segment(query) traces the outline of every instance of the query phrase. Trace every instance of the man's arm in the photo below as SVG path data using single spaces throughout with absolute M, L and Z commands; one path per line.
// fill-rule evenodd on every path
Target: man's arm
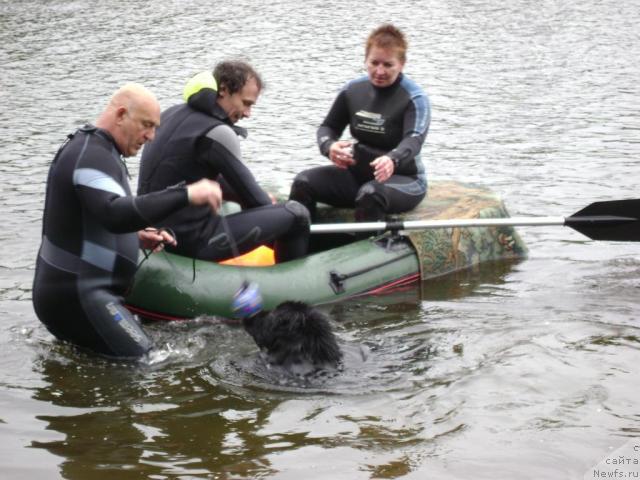
M 107 230 L 117 233 L 132 232 L 153 224 L 163 219 L 170 214 L 188 205 L 189 203 L 186 187 L 172 188 L 135 197 L 126 195 L 124 188 L 111 176 L 107 172 L 91 169 L 77 169 L 74 176 L 74 183 L 81 202 L 88 212 L 98 220 Z
M 272 204 L 269 196 L 258 184 L 252 173 L 241 160 L 240 145 L 237 135 L 228 125 L 219 125 L 211 130 L 207 135 L 209 142 L 206 163 L 215 171 L 222 175 L 226 183 L 223 188 L 227 192 L 232 191 L 235 195 L 235 200 L 239 202 L 243 208 L 249 208 Z
M 80 201 L 84 208 L 102 225 L 108 230 L 115 233 L 133 232 L 161 221 L 171 214 L 191 204 L 198 205 L 210 205 L 213 211 L 218 209 L 221 199 L 220 188 L 216 182 L 204 179 L 189 185 L 180 184 L 166 189 L 134 197 L 127 194 L 126 185 L 116 179 L 122 178 L 121 167 L 116 159 L 110 156 L 104 157 L 99 155 L 95 157 L 83 157 L 73 174 L 73 183 Z

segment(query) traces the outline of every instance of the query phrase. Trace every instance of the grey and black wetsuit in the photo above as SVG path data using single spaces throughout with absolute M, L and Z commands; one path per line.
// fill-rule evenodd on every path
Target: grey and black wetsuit
M 302 172 L 295 177 L 289 199 L 297 200 L 308 208 L 313 216 L 317 201 L 340 207 L 356 208 L 356 218 L 360 220 L 382 220 L 386 213 L 400 213 L 414 208 L 426 195 L 427 187 L 426 173 L 420 154 L 430 123 L 430 105 L 428 97 L 416 83 L 401 73 L 396 81 L 389 87 L 375 87 L 366 75 L 348 82 L 338 95 L 316 135 L 321 154 L 328 157 L 331 144 L 340 138 L 345 128 L 349 125 L 351 136 L 358 141 L 354 147 L 355 165 L 345 170 L 332 165 L 313 168 Z M 388 155 L 394 162 L 394 174 L 383 183 L 375 181 L 370 162 L 382 155 Z
M 176 233 L 178 244 L 174 251 L 187 256 L 210 260 L 222 260 L 232 257 L 236 253 L 245 253 L 263 244 L 274 245 L 276 261 L 281 262 L 302 256 L 307 252 L 309 229 L 309 216 L 307 210 L 297 202 L 273 205 L 268 195 L 257 183 L 253 175 L 241 160 L 239 135 L 246 135 L 243 129 L 233 126 L 222 108 L 216 105 L 214 92 L 208 89 L 191 96 L 188 103 L 171 107 L 162 113 L 160 126 L 153 141 L 146 145 L 142 155 L 138 189 L 139 194 L 155 191 L 180 182 L 190 183 L 205 178 L 220 181 L 224 199 L 239 202 L 244 211 L 224 217 L 225 222 L 206 208 L 191 206 L 171 216 L 165 223 Z
M 43 237 L 37 260 L 33 289 L 33 304 L 37 316 L 56 337 L 105 355 L 121 357 L 140 357 L 152 347 L 151 342 L 137 320 L 123 305 L 123 297 L 132 282 L 137 263 L 139 250 L 138 229 L 153 225 L 168 215 L 189 205 L 186 188 L 180 187 L 144 196 L 132 197 L 128 182 L 126 167 L 112 137 L 106 131 L 87 125 L 70 136 L 68 141 L 59 150 L 49 170 L 43 221 Z

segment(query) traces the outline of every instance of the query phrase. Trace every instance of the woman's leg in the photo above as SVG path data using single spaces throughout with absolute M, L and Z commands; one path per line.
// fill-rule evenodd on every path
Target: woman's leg
M 411 210 L 417 206 L 425 196 L 427 190 L 426 181 L 420 178 L 397 175 L 393 175 L 384 183 L 373 181 L 367 182 L 359 189 L 355 201 L 355 218 L 359 221 L 373 221 L 384 220 L 387 214 L 401 213 Z
M 292 185 L 289 199 L 297 201 L 304 205 L 309 211 L 312 219 L 315 219 L 317 201 L 336 207 L 353 208 L 356 194 L 360 185 L 352 174 L 347 170 L 331 165 L 318 167 L 303 171 L 296 176 Z

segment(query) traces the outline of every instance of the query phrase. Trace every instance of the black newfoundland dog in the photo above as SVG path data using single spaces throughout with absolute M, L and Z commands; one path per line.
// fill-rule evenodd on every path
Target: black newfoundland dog
M 244 328 L 252 337 L 265 356 L 266 360 L 271 364 L 280 366 L 294 374 L 305 375 L 321 370 L 330 370 L 338 368 L 341 364 L 342 355 L 329 321 L 325 314 L 302 302 L 287 301 L 280 304 L 274 309 L 270 311 L 263 311 L 242 320 Z

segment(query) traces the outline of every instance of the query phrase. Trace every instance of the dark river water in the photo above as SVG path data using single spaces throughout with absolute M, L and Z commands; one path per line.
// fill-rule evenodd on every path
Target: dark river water
M 257 367 L 255 347 L 244 332 L 208 319 L 148 326 L 161 350 L 147 365 L 130 366 L 86 356 L 56 342 L 37 320 L 31 307 L 31 289 L 48 164 L 67 133 L 97 116 L 112 91 L 127 81 L 139 81 L 155 92 L 164 108 L 178 102 L 185 79 L 223 58 L 240 56 L 252 62 L 268 83 L 251 119 L 242 122 L 251 134 L 243 144 L 245 159 L 263 184 L 285 192 L 296 171 L 323 163 L 315 146 L 315 131 L 342 82 L 363 72 L 363 45 L 367 32 L 385 20 L 404 28 L 410 42 L 406 72 L 429 92 L 434 113 L 424 152 L 430 178 L 477 183 L 495 191 L 514 216 L 567 216 L 594 201 L 638 197 L 640 142 L 640 7 L 635 0 L 310 1 L 276 0 L 269 2 L 0 0 L 0 273 L 0 476 L 11 479 L 248 478 L 307 479 L 475 478 L 583 479 L 617 468 L 629 478 L 639 478 L 640 243 L 594 242 L 564 227 L 520 227 L 530 258 L 515 264 L 497 264 L 422 284 L 396 294 L 362 298 L 327 307 L 347 356 L 345 372 L 308 387 L 275 382 Z M 606 462 L 620 448 L 628 448 L 618 463 Z M 139 159 L 128 160 L 135 181 Z

